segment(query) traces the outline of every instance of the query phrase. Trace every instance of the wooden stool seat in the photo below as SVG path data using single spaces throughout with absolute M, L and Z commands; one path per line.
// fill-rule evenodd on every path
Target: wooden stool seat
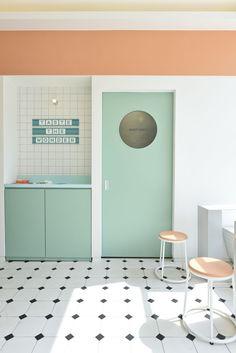
M 184 233 L 176 231 L 164 231 L 159 234 L 160 239 L 163 240 L 171 242 L 175 242 L 187 240 L 186 239 L 189 237 Z
M 191 271 L 193 273 L 200 276 L 215 278 L 227 277 L 232 275 L 233 273 L 233 269 L 231 265 L 222 260 L 213 258 L 205 257 L 198 257 L 191 259 L 189 262 L 189 268 Z

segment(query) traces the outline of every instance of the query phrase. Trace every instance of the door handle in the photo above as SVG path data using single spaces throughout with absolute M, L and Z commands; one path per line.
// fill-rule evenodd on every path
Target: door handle
M 110 181 L 107 179 L 105 179 L 104 186 L 105 191 L 109 191 L 110 189 Z

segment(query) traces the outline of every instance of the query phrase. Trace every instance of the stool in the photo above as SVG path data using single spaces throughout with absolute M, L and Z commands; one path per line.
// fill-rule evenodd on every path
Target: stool
M 160 253 L 160 266 L 155 269 L 154 271 L 156 276 L 160 279 L 167 282 L 174 283 L 181 283 L 186 281 L 186 278 L 180 280 L 174 279 L 169 279 L 165 278 L 164 273 L 164 267 L 168 268 L 173 267 L 177 267 L 174 265 L 166 265 L 165 267 L 165 244 L 167 243 L 178 244 L 176 243 L 181 244 L 181 242 L 184 246 L 184 257 L 186 276 L 187 278 L 187 272 L 189 276 L 190 274 L 187 268 L 188 267 L 186 242 L 188 238 L 188 237 L 185 233 L 174 231 L 164 231 L 159 234 L 159 238 L 161 242 Z M 159 273 L 161 269 L 161 277 Z
M 233 294 L 233 314 L 235 314 L 235 288 L 234 271 L 231 265 L 230 265 L 224 261 L 218 259 L 206 257 L 198 257 L 193 259 L 189 263 L 189 271 L 193 274 L 208 281 L 208 303 L 206 307 L 195 307 L 187 311 L 186 310 L 187 299 L 188 283 L 188 279 L 186 282 L 185 296 L 184 303 L 183 320 L 183 324 L 186 330 L 202 340 L 211 343 L 224 344 L 232 342 L 236 339 L 236 332 L 235 330 L 235 335 L 227 337 L 213 337 L 213 312 L 232 321 L 236 329 L 236 323 L 234 319 L 235 315 L 230 316 L 219 310 L 213 308 L 212 303 L 212 298 L 213 282 L 224 281 L 230 279 L 232 280 Z M 189 325 L 186 321 L 187 317 L 190 312 L 198 311 L 199 312 L 207 310 L 210 315 L 209 326 L 210 324 L 210 337 L 203 334 L 200 334 L 191 329 Z

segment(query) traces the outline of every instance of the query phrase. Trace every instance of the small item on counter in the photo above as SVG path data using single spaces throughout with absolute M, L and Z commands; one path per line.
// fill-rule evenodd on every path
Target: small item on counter
M 16 184 L 29 184 L 30 182 L 30 180 L 28 179 L 16 179 Z
M 54 183 L 50 180 L 43 180 L 36 183 L 40 184 L 50 184 Z

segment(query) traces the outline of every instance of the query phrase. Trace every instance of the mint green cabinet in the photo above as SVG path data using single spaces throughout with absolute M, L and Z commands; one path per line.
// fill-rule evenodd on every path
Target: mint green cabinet
M 6 258 L 40 258 L 45 256 L 45 229 L 44 200 L 44 190 L 7 189 L 5 191 L 5 221 L 6 243 Z
M 69 189 L 65 190 L 51 189 L 45 191 L 46 209 L 46 257 L 53 258 L 57 257 L 68 258 L 91 258 L 91 194 L 90 190 L 78 189 Z
M 91 189 L 17 189 L 5 188 L 5 223 L 6 245 L 6 259 L 12 259 L 90 259 L 91 257 Z

